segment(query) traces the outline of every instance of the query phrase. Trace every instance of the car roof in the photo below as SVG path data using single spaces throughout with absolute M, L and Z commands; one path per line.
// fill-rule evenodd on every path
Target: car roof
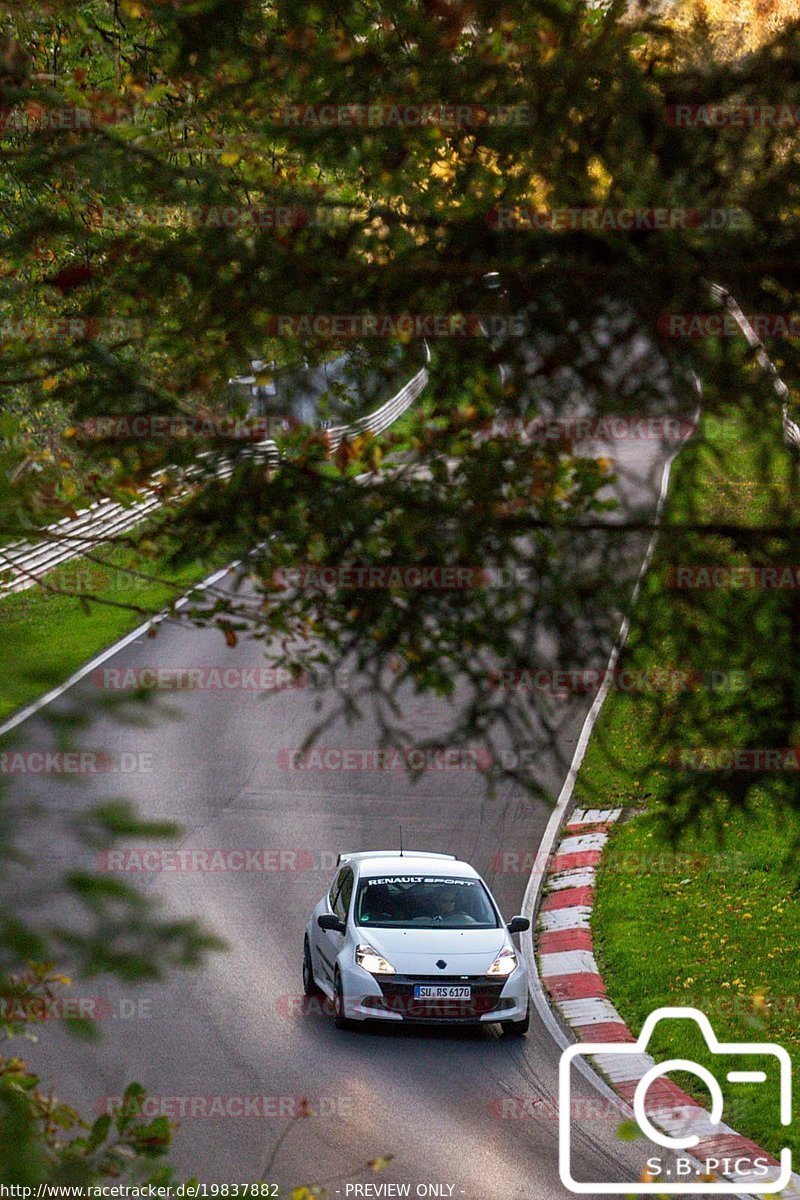
M 424 852 L 406 851 L 402 855 L 398 852 L 389 852 L 342 856 L 342 862 L 352 861 L 358 865 L 360 877 L 416 875 L 477 878 L 478 874 L 471 865 L 451 856 L 429 854 Z

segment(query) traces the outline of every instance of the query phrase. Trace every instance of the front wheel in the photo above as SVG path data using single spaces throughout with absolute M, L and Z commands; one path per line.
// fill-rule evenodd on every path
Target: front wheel
M 307 996 L 314 996 L 319 994 L 320 990 L 314 978 L 309 941 L 307 935 L 304 940 L 303 965 L 303 978 L 304 994 Z
M 334 982 L 334 1023 L 336 1028 L 342 1030 L 350 1028 L 350 1022 L 345 1016 L 343 988 L 341 977 L 337 968 L 335 975 Z
M 507 1021 L 501 1022 L 501 1026 L 504 1036 L 513 1037 L 519 1037 L 524 1036 L 528 1033 L 530 1024 L 530 1002 L 529 1000 L 525 1017 L 519 1021 Z

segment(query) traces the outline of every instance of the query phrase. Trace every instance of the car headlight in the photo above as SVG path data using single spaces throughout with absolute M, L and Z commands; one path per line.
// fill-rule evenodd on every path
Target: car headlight
M 505 947 L 498 955 L 487 971 L 487 976 L 508 976 L 515 970 L 518 964 L 517 956 L 515 950 L 510 947 Z
M 395 974 L 395 968 L 369 944 L 360 944 L 356 947 L 355 960 L 357 964 L 370 973 L 376 975 Z

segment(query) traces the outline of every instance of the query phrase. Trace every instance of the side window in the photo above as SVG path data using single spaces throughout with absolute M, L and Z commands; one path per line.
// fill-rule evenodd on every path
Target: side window
M 328 895 L 328 902 L 332 910 L 335 910 L 335 905 L 338 894 L 345 876 L 348 871 L 348 867 L 342 867 L 336 875 Z
M 340 885 L 333 906 L 335 914 L 342 920 L 346 920 L 349 909 L 353 890 L 354 880 L 353 870 L 347 867 L 342 873 Z

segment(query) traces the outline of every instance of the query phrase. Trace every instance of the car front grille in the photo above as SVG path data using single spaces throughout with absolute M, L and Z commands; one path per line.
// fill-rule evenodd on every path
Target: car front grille
M 475 1021 L 492 1012 L 500 1013 L 515 1006 L 513 999 L 501 999 L 500 994 L 507 980 L 490 981 L 484 976 L 473 977 L 461 976 L 406 976 L 397 975 L 386 978 L 378 978 L 382 993 L 381 997 L 366 997 L 363 1003 L 368 1007 L 400 1014 L 404 1019 L 430 1022 L 443 1021 Z M 470 986 L 472 990 L 471 999 L 414 999 L 414 989 L 416 985 L 433 986 Z

